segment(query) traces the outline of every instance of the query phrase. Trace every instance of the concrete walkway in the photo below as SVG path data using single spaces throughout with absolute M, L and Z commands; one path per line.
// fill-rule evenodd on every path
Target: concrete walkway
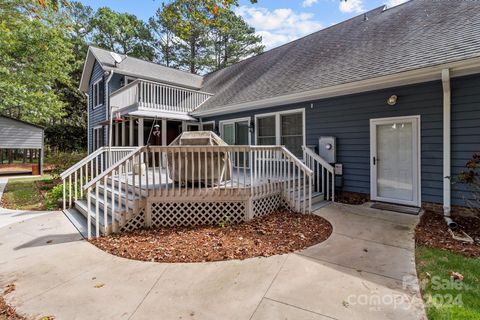
M 418 217 L 373 210 L 365 206 L 330 205 L 316 212 L 331 221 L 335 231 L 328 240 L 299 253 L 263 258 L 213 263 L 181 264 L 164 264 L 133 261 L 112 256 L 83 241 L 75 229 L 61 212 L 56 212 L 0 228 L 0 286 L 16 283 L 16 290 L 5 297 L 20 313 L 35 317 L 53 315 L 57 319 L 251 319 L 259 320 L 274 319 L 370 319 L 426 319 L 418 291 L 414 261 L 413 229 Z

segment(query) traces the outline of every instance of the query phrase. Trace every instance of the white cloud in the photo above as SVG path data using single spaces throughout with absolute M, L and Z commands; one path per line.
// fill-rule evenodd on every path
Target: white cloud
M 308 34 L 319 30 L 323 27 L 320 22 L 314 19 L 314 15 L 310 13 L 298 13 L 289 8 L 277 9 L 272 11 L 266 8 L 260 7 L 255 7 L 241 6 L 236 9 L 236 13 L 240 16 L 250 25 L 256 29 L 256 33 L 262 36 L 262 41 L 267 50 L 291 41 Z
M 317 0 L 304 0 L 302 4 L 303 7 L 309 7 L 317 3 L 319 1 Z
M 392 7 L 402 4 L 408 1 L 409 0 L 391 0 L 387 1 L 387 7 L 391 8 Z
M 362 0 L 341 0 L 339 6 L 340 11 L 346 13 L 360 13 L 364 11 L 363 4 Z

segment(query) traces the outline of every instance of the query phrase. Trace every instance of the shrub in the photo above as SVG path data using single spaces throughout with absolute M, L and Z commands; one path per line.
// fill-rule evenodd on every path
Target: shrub
M 466 169 L 457 176 L 452 179 L 453 183 L 458 183 L 466 185 L 471 193 L 471 199 L 465 199 L 467 205 L 476 215 L 480 215 L 480 153 L 475 153 L 469 161 L 465 165 Z
M 86 152 L 60 152 L 62 153 L 57 153 L 50 158 L 45 162 L 47 162 L 53 165 L 51 173 L 54 178 L 57 179 L 59 178 L 60 174 L 78 162 L 86 156 Z

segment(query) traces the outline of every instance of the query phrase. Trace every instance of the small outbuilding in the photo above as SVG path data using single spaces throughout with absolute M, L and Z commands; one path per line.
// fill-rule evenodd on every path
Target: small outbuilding
M 27 150 L 38 152 L 38 171 L 32 167 L 32 174 L 43 174 L 44 139 L 44 130 L 42 127 L 5 116 L 0 116 L 0 150 L 16 150 L 20 149 L 24 151 Z

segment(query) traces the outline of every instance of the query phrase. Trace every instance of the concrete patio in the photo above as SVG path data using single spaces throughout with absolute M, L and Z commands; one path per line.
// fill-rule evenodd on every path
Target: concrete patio
M 315 212 L 330 221 L 335 229 L 332 236 L 325 242 L 298 253 L 271 257 L 213 263 L 183 264 L 164 264 L 133 261 L 109 255 L 86 242 L 61 212 L 54 212 L 21 222 L 16 222 L 0 229 L 0 286 L 16 283 L 16 290 L 6 296 L 6 300 L 15 307 L 19 313 L 34 316 L 53 315 L 57 319 L 316 319 L 426 319 L 417 286 L 414 259 L 413 229 L 419 218 L 417 217 L 370 209 L 366 206 L 352 206 L 335 204 L 323 208 Z

